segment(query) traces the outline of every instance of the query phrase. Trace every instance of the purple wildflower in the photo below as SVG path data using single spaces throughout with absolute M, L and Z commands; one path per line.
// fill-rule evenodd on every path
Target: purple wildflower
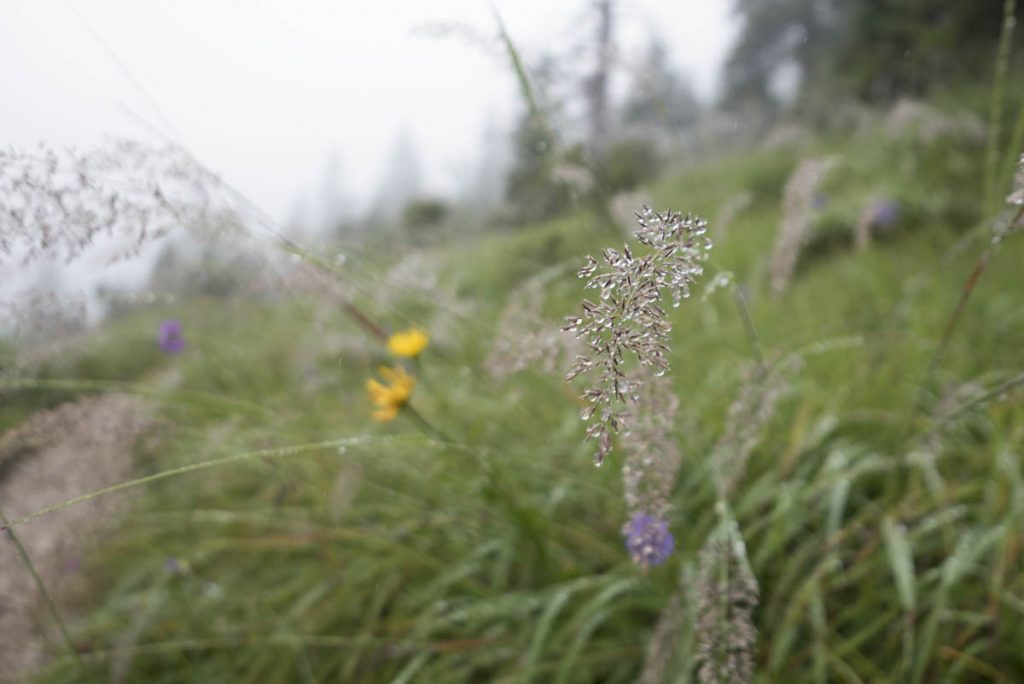
M 668 529 L 668 523 L 655 517 L 642 513 L 636 513 L 624 527 L 625 543 L 634 563 L 645 569 L 662 564 L 674 550 L 674 538 Z
M 176 354 L 181 352 L 184 347 L 184 340 L 181 323 L 177 320 L 171 319 L 162 322 L 158 330 L 157 339 L 158 345 L 160 349 L 169 354 Z
M 902 206 L 898 201 L 887 199 L 877 201 L 872 208 L 873 214 L 872 221 L 874 225 L 880 228 L 891 228 L 899 219 L 902 212 Z

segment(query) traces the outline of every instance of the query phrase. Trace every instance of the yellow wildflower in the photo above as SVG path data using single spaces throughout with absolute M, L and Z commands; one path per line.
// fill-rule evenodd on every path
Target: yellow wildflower
M 407 330 L 397 332 L 391 335 L 387 343 L 390 353 L 397 357 L 408 358 L 413 358 L 419 355 L 427 345 L 429 338 L 424 330 L 417 328 L 412 328 Z
M 382 383 L 373 378 L 366 380 L 366 388 L 376 409 L 373 414 L 374 419 L 381 422 L 387 422 L 393 420 L 397 415 L 400 409 L 408 402 L 415 384 L 415 379 L 400 366 L 380 367 L 379 372 L 385 382 Z

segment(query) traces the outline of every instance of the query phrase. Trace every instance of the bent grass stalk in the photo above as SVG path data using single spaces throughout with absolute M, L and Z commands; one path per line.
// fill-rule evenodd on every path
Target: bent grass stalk
M 961 289 L 958 301 L 946 322 L 940 341 L 930 359 L 920 386 L 914 412 L 924 411 L 926 398 L 934 374 L 944 357 L 955 330 L 977 284 L 991 263 L 999 242 L 989 244 L 979 257 Z M 1015 212 L 1008 225 L 1017 225 L 1024 217 L 1024 206 Z
M 133 645 L 133 650 L 138 654 L 176 654 L 185 651 L 203 651 L 213 649 L 236 649 L 241 646 L 258 646 L 262 648 L 294 648 L 298 647 L 320 649 L 359 648 L 368 645 L 378 645 L 394 647 L 428 647 L 432 653 L 448 653 L 463 650 L 471 650 L 473 646 L 489 645 L 488 641 L 483 639 L 474 644 L 466 640 L 454 641 L 415 639 L 404 638 L 398 639 L 362 635 L 354 636 L 303 634 L 296 635 L 279 634 L 259 636 L 231 636 L 201 639 L 179 639 Z M 80 662 L 102 662 L 118 656 L 119 648 L 91 650 L 74 656 Z
M 28 553 L 15 533 L 5 514 L 0 509 L 0 531 L 6 532 L 15 546 L 19 556 L 30 574 L 54 621 L 68 650 L 81 667 L 82 661 L 63 619 L 50 593 L 47 589 Z
M 248 412 L 266 417 L 274 414 L 271 409 L 240 399 L 201 391 L 181 389 L 167 390 L 143 384 L 111 380 L 74 380 L 35 378 L 18 378 L 16 379 L 0 380 L 0 389 L 46 389 L 56 391 L 107 391 L 126 392 L 149 397 L 154 397 L 166 401 L 173 397 L 178 399 L 180 403 L 206 409 L 216 409 L 226 411 L 243 409 Z
M 933 426 L 919 436 L 924 439 L 941 430 L 948 424 L 952 422 L 976 406 L 981 405 L 1006 393 L 1024 384 L 1024 373 L 1018 373 L 979 395 L 963 403 L 947 414 L 937 417 Z
M 84 494 L 52 505 L 6 522 L 0 527 L 0 531 L 8 530 L 42 516 L 97 497 L 140 486 L 172 477 L 227 464 L 262 458 L 280 458 L 341 447 L 359 446 L 377 442 L 398 441 L 404 438 L 416 437 L 419 441 L 423 439 L 420 435 L 385 435 L 381 436 L 361 436 L 304 444 L 251 451 L 203 461 L 165 470 L 146 476 L 126 481 Z
M 988 141 L 985 158 L 984 177 L 984 207 L 986 211 L 994 207 L 998 190 L 998 182 L 997 171 L 999 163 L 999 147 L 1005 90 L 1011 55 L 1015 22 L 1016 0 L 1006 0 L 1004 4 L 1002 28 L 998 45 L 987 135 Z
M 508 54 L 517 78 L 522 95 L 528 106 L 531 115 L 534 119 L 536 124 L 547 128 L 547 122 L 540 108 L 527 72 L 519 53 L 505 25 L 496 3 L 492 2 L 491 6 L 494 17 L 498 27 L 501 40 Z

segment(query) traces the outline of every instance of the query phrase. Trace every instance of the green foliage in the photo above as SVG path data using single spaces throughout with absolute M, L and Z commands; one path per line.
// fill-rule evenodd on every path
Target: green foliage
M 514 134 L 515 161 L 506 178 L 506 197 L 513 206 L 518 219 L 527 222 L 545 219 L 565 211 L 570 205 L 572 194 L 568 185 L 554 178 L 556 138 L 547 123 L 530 114 L 522 118 Z
M 954 0 L 908 0 L 873 2 L 866 0 L 745 0 L 735 3 L 742 22 L 741 35 L 729 59 L 726 75 L 728 102 L 738 103 L 747 100 L 772 102 L 769 86 L 779 64 L 794 64 L 800 69 L 803 94 L 826 98 L 854 93 L 858 98 L 873 102 L 890 102 L 902 96 L 921 96 L 937 85 L 948 84 L 976 78 L 979 72 L 989 75 L 1003 19 L 1004 0 L 980 0 L 969 2 Z
M 914 230 L 966 232 L 979 222 L 976 160 L 983 156 L 981 141 L 965 133 L 949 132 L 930 139 L 915 133 L 894 136 L 881 130 L 874 130 L 862 134 L 862 138 L 876 136 L 886 144 L 868 145 L 856 151 L 840 146 L 841 161 L 826 179 L 819 196 L 820 206 L 813 221 L 813 233 L 801 256 L 803 265 L 852 246 L 855 242 L 858 225 L 874 207 L 889 206 L 892 216 L 881 225 L 873 223 L 871 233 L 873 241 L 893 241 Z M 934 192 L 933 187 L 946 188 L 944 192 Z
M 865 2 L 846 3 L 848 34 L 843 48 L 836 56 L 836 63 L 843 66 L 842 81 L 862 97 L 874 101 L 891 101 L 903 95 L 922 95 L 935 84 L 955 82 L 975 76 L 979 70 L 989 73 L 1003 19 L 1004 0 L 974 0 L 966 3 L 953 0 L 903 0 L 876 4 Z
M 814 76 L 828 70 L 832 63 L 839 21 L 834 18 L 841 3 L 830 0 L 744 0 L 735 3 L 741 22 L 741 33 L 728 60 L 724 76 L 726 83 L 726 101 L 731 104 L 753 101 L 770 104 L 774 98 L 770 89 L 777 67 L 788 63 L 797 65 L 805 82 L 815 82 Z
M 147 372 L 142 361 L 119 367 L 126 353 L 149 359 L 157 312 L 131 315 L 96 338 L 96 361 L 68 372 L 123 377 L 167 371 L 180 382 L 161 406 L 161 438 L 139 444 L 140 481 L 132 509 L 85 559 L 79 578 L 88 585 L 68 623 L 85 665 L 59 653 L 39 680 L 47 682 L 309 681 L 636 682 L 659 611 L 680 588 L 691 592 L 698 550 L 721 522 L 708 461 L 752 355 L 743 320 L 728 292 L 693 298 L 674 312 L 673 379 L 682 401 L 676 437 L 685 455 L 670 522 L 679 544 L 671 561 L 643 576 L 629 562 L 619 535 L 624 513 L 617 460 L 595 470 L 578 418 L 576 395 L 555 375 L 531 369 L 500 381 L 485 366 L 497 320 L 518 283 L 549 266 L 566 265 L 545 286 L 547 324 L 555 329 L 583 294 L 572 268 L 609 241 L 596 238 L 585 212 L 515 231 L 490 234 L 443 249 L 443 280 L 475 306 L 458 324 L 458 341 L 443 349 L 433 345 L 416 363 L 415 410 L 386 425 L 372 424 L 362 383 L 387 356 L 330 302 L 255 302 L 192 297 L 177 308 L 190 346 Z M 782 298 L 768 297 L 764 265 L 780 220 L 780 189 L 798 160 L 791 150 L 729 158 L 655 184 L 656 204 L 708 213 L 738 191 L 754 191 L 754 203 L 716 243 L 708 275 L 729 270 L 747 289 L 750 313 L 767 357 L 799 352 L 806 363 L 764 434 L 730 503 L 761 591 L 757 664 L 760 681 L 914 681 L 1024 680 L 1024 577 L 1019 560 L 1024 519 L 1024 413 L 1018 385 L 948 415 L 912 411 L 926 367 L 977 254 L 954 249 L 963 216 L 982 161 L 975 148 L 888 139 L 873 133 L 820 144 L 809 152 L 842 155 L 825 211 L 840 224 L 879 186 L 909 206 L 899 238 L 866 252 L 836 251 L 802 272 Z M 1011 237 L 991 265 L 938 371 L 943 400 L 964 386 L 991 389 L 1024 368 L 1024 291 L 1018 268 L 1024 243 Z M 395 310 L 378 302 L 387 284 L 369 259 L 339 275 L 354 278 L 372 315 L 394 321 Z M 694 679 L 693 617 L 688 612 L 669 667 L 670 681 Z
M 151 310 L 112 323 L 105 329 L 90 336 L 84 341 L 55 355 L 31 370 L 29 378 L 23 377 L 24 372 L 14 372 L 13 361 L 18 351 L 15 347 L 8 347 L 6 360 L 0 355 L 0 432 L 16 425 L 34 412 L 52 407 L 86 393 L 115 389 L 117 384 L 137 381 L 164 364 L 168 358 L 158 347 L 156 341 L 157 328 L 161 319 L 157 311 Z M 4 382 L 7 375 L 3 363 L 9 364 L 11 383 Z
M 409 202 L 403 211 L 403 223 L 409 228 L 427 228 L 439 225 L 447 218 L 449 211 L 447 203 L 441 199 L 431 198 L 420 198 Z
M 689 83 L 671 68 L 667 47 L 660 40 L 653 40 L 638 68 L 628 95 L 622 107 L 622 120 L 625 125 L 680 132 L 697 122 L 700 112 L 700 105 Z
M 518 283 L 545 267 L 566 263 L 585 251 L 593 238 L 592 224 L 594 219 L 586 212 L 577 212 L 532 226 L 527 226 L 512 234 L 488 235 L 472 245 L 450 249 L 447 262 L 450 266 L 448 277 L 459 296 L 498 300 Z
M 170 246 L 164 249 L 157 260 L 151 280 L 152 287 L 161 292 L 170 292 L 182 295 L 196 295 L 218 297 L 226 297 L 239 294 L 250 280 L 251 274 L 262 266 L 258 256 L 238 249 L 236 245 L 223 245 L 217 246 L 206 246 L 199 254 L 189 256 Z M 131 308 L 129 304 L 111 301 L 114 316 L 119 314 L 121 310 Z
M 634 189 L 656 178 L 660 169 L 661 163 L 655 144 L 651 141 L 640 139 L 619 141 L 612 145 L 599 162 L 597 174 L 601 181 L 601 191 L 611 195 L 615 193 Z

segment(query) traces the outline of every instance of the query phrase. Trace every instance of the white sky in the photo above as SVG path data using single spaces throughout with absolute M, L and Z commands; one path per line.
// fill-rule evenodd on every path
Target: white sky
M 33 147 L 39 142 L 87 149 L 111 137 L 152 138 L 160 133 L 175 140 L 279 222 L 286 223 L 300 201 L 316 203 L 322 194 L 324 172 L 330 158 L 340 159 L 342 196 L 356 202 L 347 213 L 361 211 L 374 199 L 399 137 L 411 138 L 420 162 L 424 192 L 453 194 L 474 180 L 486 129 L 506 133 L 523 107 L 518 84 L 499 43 L 490 0 L 177 0 L 3 0 L 0 11 L 0 146 Z M 732 0 L 616 0 L 616 38 L 623 63 L 636 62 L 654 33 L 668 46 L 674 62 L 706 100 L 713 96 L 719 70 L 733 39 Z M 92 291 L 101 283 L 129 289 L 144 288 L 160 243 L 153 244 L 139 258 L 109 266 L 112 244 L 101 244 L 72 263 L 0 264 L 0 300 L 33 285 L 86 297 L 92 319 L 100 312 Z M 494 0 L 519 51 L 529 61 L 547 50 L 561 56 L 590 42 L 592 0 Z M 456 23 L 491 41 L 489 52 L 464 37 L 425 35 L 424 26 Z M 628 84 L 621 69 L 612 85 L 619 93 Z M 570 67 L 579 74 L 591 68 L 586 63 Z
M 39 141 L 88 147 L 108 136 L 148 136 L 147 123 L 180 140 L 196 156 L 280 220 L 286 220 L 300 194 L 316 187 L 330 154 L 339 153 L 347 193 L 364 200 L 375 191 L 397 137 L 404 131 L 414 140 L 429 191 L 451 192 L 471 174 L 485 124 L 489 118 L 505 128 L 519 109 L 517 84 L 508 65 L 457 37 L 428 37 L 415 30 L 427 23 L 458 22 L 489 38 L 495 35 L 495 24 L 488 0 L 364 0 L 360 2 L 298 0 L 145 2 L 140 0 L 27 0 L 0 4 L 0 145 L 29 146 Z M 669 45 L 675 64 L 689 75 L 701 96 L 710 97 L 733 36 L 730 0 L 619 0 L 617 32 L 623 57 L 635 56 L 653 30 Z M 575 41 L 581 42 L 590 0 L 496 0 L 512 36 L 526 57 Z

